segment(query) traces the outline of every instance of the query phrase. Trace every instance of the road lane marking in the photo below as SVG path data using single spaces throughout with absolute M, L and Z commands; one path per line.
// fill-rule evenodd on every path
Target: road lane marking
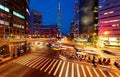
M 51 61 L 53 60 L 51 59 L 45 63 L 42 67 L 42 68 L 39 69 L 42 70 L 43 70 L 43 67 L 44 69 L 46 65 Z
M 62 61 L 61 59 L 53 75 L 55 76 L 58 70 L 58 69 L 60 66 L 62 62 Z
M 58 59 L 53 65 L 52 67 L 48 73 L 51 74 L 52 71 L 55 66 L 58 62 Z
M 90 77 L 94 77 L 93 76 L 88 66 L 86 66 L 88 71 L 90 75 Z
M 33 63 L 39 59 L 40 58 L 36 58 L 34 59 L 25 65 L 28 66 L 29 66 Z
M 101 73 L 102 73 L 104 77 L 107 77 L 101 69 L 99 69 Z
M 32 63 L 29 67 L 31 67 L 35 65 L 35 64 L 41 60 L 41 58 L 40 56 L 37 60 Z
M 112 77 L 114 77 L 111 72 L 108 71 L 109 75 Z
M 98 77 L 100 77 L 95 68 L 93 66 L 93 70 L 97 76 Z
M 19 58 L 13 61 L 14 62 L 16 63 L 20 63 L 27 59 L 33 58 L 35 56 L 29 56 L 25 57 Z
M 77 63 L 77 77 L 80 77 L 80 73 L 79 66 Z
M 35 57 L 28 58 L 30 57 L 27 58 L 22 60 L 22 62 L 20 62 L 20 64 L 25 65 L 32 59 L 37 58 Z
M 40 63 L 46 59 L 45 57 L 42 57 L 38 63 L 33 66 L 33 68 L 37 67 Z
M 61 77 L 62 75 L 63 70 L 65 65 L 65 61 L 64 61 L 61 69 L 58 77 Z
M 115 74 L 119 77 L 120 77 L 120 75 L 116 72 Z
M 68 61 L 67 66 L 65 77 L 68 77 L 68 73 L 69 67 L 69 63 Z
M 84 77 L 87 77 L 85 71 L 84 67 L 83 66 L 82 64 L 81 67 L 82 68 Z
M 30 59 L 29 57 L 28 59 L 23 60 L 19 63 L 23 65 L 24 65 L 28 63 Z
M 29 57 L 24 59 L 22 58 L 23 59 L 19 59 L 15 62 L 20 63 L 24 63 L 24 62 L 29 60 L 27 59 L 31 59 Z
M 36 69 L 40 68 L 45 62 L 49 60 L 49 58 L 46 59 L 46 60 L 41 63 L 37 68 L 36 66 Z
M 53 59 L 53 60 L 49 65 L 44 71 L 45 73 L 55 61 L 55 59 Z
M 71 77 L 74 77 L 74 63 L 72 63 L 72 68 L 71 73 Z

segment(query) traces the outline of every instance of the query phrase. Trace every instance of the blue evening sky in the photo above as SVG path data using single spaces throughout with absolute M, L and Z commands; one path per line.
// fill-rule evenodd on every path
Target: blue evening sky
M 41 24 L 45 25 L 49 25 L 54 24 L 55 26 L 58 22 L 57 19 L 58 21 L 57 17 L 58 19 L 58 8 L 57 10 L 59 1 L 61 5 L 62 15 L 62 33 L 67 34 L 69 33 L 70 28 L 70 24 L 71 22 L 74 18 L 74 8 L 75 0 L 30 0 L 30 8 L 33 9 L 37 10 L 38 11 L 42 14 L 43 18 L 43 23 Z

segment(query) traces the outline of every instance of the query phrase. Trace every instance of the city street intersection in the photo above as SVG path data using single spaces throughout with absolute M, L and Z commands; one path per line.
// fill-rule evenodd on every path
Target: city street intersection
M 52 50 L 45 48 L 47 47 L 38 48 L 40 47 L 33 46 L 35 49 L 28 54 L 24 55 L 13 60 L 4 64 L 5 65 L 0 66 L 0 77 L 120 77 L 120 72 L 118 72 L 118 70 L 112 68 L 100 66 L 94 67 L 92 64 L 85 62 L 71 60 L 71 61 L 67 59 L 66 60 L 59 58 L 60 53 L 57 51 L 50 51 Z

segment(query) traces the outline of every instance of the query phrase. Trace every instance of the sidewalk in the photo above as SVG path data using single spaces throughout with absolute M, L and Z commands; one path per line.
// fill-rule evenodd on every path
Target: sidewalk
M 0 58 L 0 65 L 1 65 L 12 60 L 20 57 L 26 54 L 30 53 L 32 52 L 26 52 L 17 57 L 13 57 L 13 58 L 9 56 L 9 57 L 4 58 Z
M 2 58 L 0 62 L 0 66 L 1 65 L 13 59 L 14 58 L 8 57 L 4 58 Z

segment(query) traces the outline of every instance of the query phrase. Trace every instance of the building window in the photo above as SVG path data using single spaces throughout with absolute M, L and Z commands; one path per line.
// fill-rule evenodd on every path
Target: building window
M 1 9 L 7 12 L 10 12 L 9 8 L 6 7 L 0 4 L 0 9 Z
M 23 19 L 26 18 L 22 15 L 14 11 L 13 10 L 13 14 L 18 17 Z

